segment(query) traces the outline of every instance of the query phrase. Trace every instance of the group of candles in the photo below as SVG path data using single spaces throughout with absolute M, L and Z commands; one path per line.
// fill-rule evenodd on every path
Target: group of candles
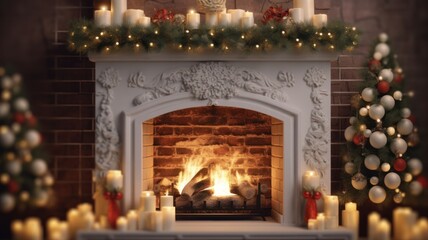
M 39 218 L 29 218 L 24 221 L 18 220 L 13 221 L 11 225 L 12 235 L 13 233 L 13 239 L 18 240 L 42 240 L 43 238 L 43 229 Z
M 326 14 L 314 14 L 314 0 L 293 0 L 293 7 L 295 8 L 290 8 L 289 11 L 290 15 L 294 22 L 299 23 L 312 23 L 316 28 L 320 28 L 327 25 L 328 18 Z
M 111 10 L 109 10 L 104 5 L 100 10 L 96 10 L 94 14 L 94 21 L 95 25 L 101 27 L 126 25 L 131 26 L 138 24 L 144 27 L 150 26 L 151 22 L 150 17 L 146 17 L 143 10 L 137 9 L 127 9 L 127 0 L 111 0 Z
M 224 9 L 223 11 L 218 13 L 216 12 L 211 12 L 205 13 L 205 23 L 207 27 L 221 26 L 225 27 L 230 26 L 235 26 L 245 28 L 250 28 L 254 26 L 254 16 L 253 12 L 246 11 L 242 9 L 230 9 L 228 10 Z M 190 10 L 186 16 L 186 24 L 189 29 L 195 29 L 199 28 L 200 24 L 200 14 L 195 12 L 194 10 Z

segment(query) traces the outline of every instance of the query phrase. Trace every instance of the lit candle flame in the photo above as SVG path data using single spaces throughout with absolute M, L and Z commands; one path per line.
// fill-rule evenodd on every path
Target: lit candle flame
M 108 9 L 107 8 L 106 6 L 101 6 L 100 9 L 104 11 Z

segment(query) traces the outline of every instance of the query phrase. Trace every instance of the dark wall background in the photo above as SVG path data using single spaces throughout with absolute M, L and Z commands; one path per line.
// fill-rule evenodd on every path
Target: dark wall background
M 91 171 L 94 167 L 94 95 L 95 87 L 94 64 L 88 61 L 87 57 L 68 52 L 66 45 L 67 31 L 70 21 L 81 18 L 92 19 L 94 7 L 98 8 L 102 3 L 109 4 L 109 0 L 45 0 L 41 1 L 21 0 L 19 1 L 0 1 L 0 65 L 12 66 L 23 74 L 32 102 L 34 112 L 44 126 L 44 137 L 52 153 L 51 170 L 56 178 L 57 207 L 48 213 L 64 217 L 66 210 L 80 202 L 91 201 L 92 194 L 91 181 Z M 368 50 L 372 42 L 380 32 L 384 31 L 388 33 L 392 41 L 392 48 L 398 54 L 400 62 L 407 76 L 408 89 L 417 90 L 411 109 L 416 114 L 421 136 L 422 151 L 420 155 L 428 169 L 428 117 L 426 105 L 428 101 L 428 82 L 426 70 L 428 63 L 428 1 L 414 0 L 315 0 L 317 12 L 329 14 L 329 20 L 342 20 L 359 28 L 363 33 L 360 46 L 351 54 L 342 52 L 337 61 L 332 62 L 332 161 L 333 191 L 340 191 L 341 187 L 340 175 L 342 163 L 340 153 L 344 145 L 343 131 L 348 125 L 348 120 L 351 115 L 350 97 L 357 92 L 357 86 L 361 80 L 360 73 L 366 60 Z M 183 13 L 191 6 L 195 6 L 195 0 L 128 0 L 129 8 L 144 8 L 149 15 L 154 9 L 167 8 Z M 228 0 L 228 8 L 242 8 L 258 12 L 258 17 L 271 4 L 266 0 Z M 293 1 L 281 1 L 284 7 L 291 7 Z

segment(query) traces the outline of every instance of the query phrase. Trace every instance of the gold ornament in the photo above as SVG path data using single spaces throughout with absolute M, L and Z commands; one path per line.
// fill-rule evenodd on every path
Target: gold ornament
M 8 152 L 6 155 L 6 159 L 9 161 L 11 161 L 15 159 L 15 154 L 12 152 Z
M 7 184 L 9 182 L 10 178 L 8 174 L 2 174 L 0 178 L 0 182 L 3 184 Z
M 5 91 L 2 92 L 2 99 L 5 101 L 9 101 L 11 97 L 11 95 L 10 91 L 5 90 Z
M 28 201 L 30 196 L 28 192 L 27 191 L 23 191 L 22 193 L 21 191 L 20 198 L 22 202 L 24 202 Z

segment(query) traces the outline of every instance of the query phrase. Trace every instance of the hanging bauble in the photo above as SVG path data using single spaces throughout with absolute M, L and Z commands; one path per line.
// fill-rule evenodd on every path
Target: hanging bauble
M 420 142 L 420 140 L 418 132 L 414 131 L 410 134 L 409 134 L 407 138 L 408 144 L 409 147 L 413 147 L 417 146 Z
M 20 189 L 20 188 L 19 184 L 15 181 L 13 181 L 13 180 L 9 182 L 7 186 L 7 188 L 9 192 L 10 193 L 14 194 L 18 192 Z
M 31 165 L 31 169 L 32 173 L 36 176 L 43 176 L 47 171 L 47 166 L 45 161 L 41 159 L 36 159 L 32 161 Z
M 378 156 L 373 154 L 369 154 L 371 155 L 367 155 L 364 160 L 364 165 L 365 165 L 367 169 L 372 170 L 377 170 L 379 168 L 380 164 L 380 160 Z
M 381 53 L 383 57 L 387 57 L 389 55 L 390 51 L 390 50 L 389 46 L 385 43 L 380 43 L 378 44 L 377 44 L 375 48 L 375 52 L 379 52 Z
M 22 129 L 20 124 L 18 123 L 13 123 L 12 125 L 12 129 L 14 133 L 19 133 L 21 130 Z
M 408 145 L 407 144 L 405 140 L 401 138 L 396 138 L 394 139 L 393 139 L 390 145 L 390 148 L 393 153 L 397 155 L 400 154 L 404 154 L 407 150 Z
M 401 172 L 405 170 L 407 166 L 407 165 L 406 161 L 402 158 L 401 157 L 396 159 L 395 158 L 393 166 L 396 171 Z
M 7 89 L 8 90 L 13 86 L 13 82 L 11 78 L 9 77 L 3 77 L 1 80 L 1 86 L 3 89 Z
M 421 183 L 417 181 L 414 181 L 410 183 L 409 186 L 410 193 L 415 196 L 417 196 L 422 193 L 423 187 Z
M 366 129 L 364 132 L 364 136 L 365 138 L 369 138 L 372 133 L 373 132 L 369 129 Z
M 368 115 L 369 110 L 367 108 L 363 107 L 359 110 L 360 117 L 361 116 L 363 116 L 364 117 Z
M 423 165 L 420 159 L 414 158 L 413 158 L 409 160 L 407 164 L 412 175 L 413 174 L 415 176 L 420 175 L 423 169 Z
M 352 178 L 352 179 L 351 183 L 354 188 L 358 190 L 361 190 L 365 188 L 367 184 L 367 178 L 361 173 L 356 173 Z
M 47 191 L 39 189 L 40 190 L 35 191 L 33 195 L 33 204 L 38 207 L 43 207 L 47 205 L 49 199 L 49 195 Z
M 18 112 L 14 114 L 14 121 L 20 124 L 23 124 L 26 120 L 26 118 L 24 114 L 20 112 Z
M 403 96 L 401 91 L 395 91 L 393 94 L 393 98 L 398 101 L 401 101 L 402 100 L 402 96 Z
M 394 75 L 391 69 L 384 69 L 382 70 L 381 70 L 379 75 L 382 79 L 383 80 L 389 83 L 393 81 Z
M 353 126 L 350 126 L 346 128 L 344 134 L 345 138 L 348 142 L 352 141 L 354 137 L 357 132 Z
M 25 138 L 27 142 L 29 147 L 32 148 L 37 147 L 41 142 L 41 136 L 39 132 L 35 130 L 30 130 L 25 134 Z
M 386 94 L 390 89 L 390 84 L 386 81 L 380 81 L 377 85 L 377 89 L 379 93 L 384 94 Z
M 373 203 L 377 203 L 377 204 L 381 203 L 385 200 L 386 196 L 386 192 L 385 191 L 382 187 L 378 186 L 373 186 L 369 191 L 369 198 Z
M 14 101 L 14 106 L 15 110 L 21 112 L 25 112 L 29 110 L 29 105 L 28 101 L 24 98 L 19 98 Z
M 379 41 L 383 43 L 386 43 L 388 40 L 388 35 L 385 33 L 380 33 L 379 36 Z
M 401 182 L 401 178 L 400 177 L 397 173 L 393 172 L 390 172 L 385 176 L 384 181 L 385 186 L 392 190 L 396 189 L 400 186 Z
M 382 132 L 378 131 L 376 131 L 371 134 L 369 139 L 371 146 L 377 149 L 383 148 L 386 144 L 387 143 L 387 139 L 386 135 Z
M 367 87 L 366 89 L 365 87 L 361 93 L 361 96 L 364 101 L 368 102 L 372 102 L 374 100 L 375 96 L 375 92 L 373 88 L 371 88 Z
M 387 110 L 388 110 L 388 111 L 393 109 L 395 105 L 395 100 L 392 96 L 388 95 L 384 95 L 380 100 L 380 104 Z
M 351 175 L 352 174 L 355 172 L 355 164 L 351 162 L 347 162 L 344 167 L 344 169 L 346 173 Z
M 405 173 L 403 179 L 405 182 L 410 182 L 414 179 L 413 178 L 412 174 L 408 173 Z
M 0 146 L 7 148 L 12 146 L 15 142 L 15 135 L 11 130 L 10 128 L 3 126 L 4 127 L 0 127 Z
M 381 64 L 380 60 L 374 59 L 373 59 L 369 62 L 368 66 L 370 71 L 373 72 L 378 72 L 381 68 Z
M 391 136 L 393 136 L 395 133 L 396 132 L 394 127 L 388 127 L 387 130 L 387 134 Z
M 365 140 L 365 138 L 363 134 L 359 133 L 356 133 L 358 134 L 355 134 L 353 138 L 353 142 L 355 145 L 359 145 L 364 144 Z
M 402 135 L 408 135 L 412 132 L 413 128 L 413 123 L 408 119 L 403 119 L 399 121 L 397 125 L 397 131 Z
M 411 115 L 411 110 L 408 108 L 404 108 L 402 109 L 401 109 L 400 113 L 401 117 L 405 118 L 409 118 Z
M 394 202 L 398 204 L 402 202 L 403 199 L 403 195 L 400 193 L 396 193 L 395 195 L 394 193 L 393 200 Z
M 43 178 L 43 185 L 47 187 L 51 187 L 54 183 L 54 178 L 49 174 L 47 175 Z
M 349 122 L 352 126 L 354 123 L 356 123 L 357 119 L 356 117 L 350 117 Z
M 422 175 L 418 177 L 417 180 L 422 186 L 424 188 L 428 188 L 428 181 L 426 177 Z
M 378 61 L 380 61 L 382 58 L 382 54 L 380 52 L 376 52 L 373 54 L 373 58 Z
M 369 112 L 369 116 L 374 120 L 379 120 L 383 118 L 385 114 L 385 110 L 383 106 L 379 104 L 374 104 L 370 107 Z
M 15 201 L 14 196 L 8 193 L 4 193 L 0 195 L 0 211 L 3 212 L 10 212 L 15 206 Z
M 377 185 L 379 182 L 379 178 L 377 177 L 371 177 L 370 180 L 370 184 L 375 185 Z
M 7 103 L 0 103 L 0 117 L 3 117 L 7 116 L 10 112 L 10 105 Z
M 389 163 L 383 163 L 381 166 L 382 171 L 384 172 L 388 172 L 389 171 L 391 167 Z
M 19 175 L 17 174 L 21 173 L 22 167 L 22 165 L 20 161 L 16 160 L 11 160 L 13 161 L 7 161 L 6 166 L 6 171 L 11 175 Z

